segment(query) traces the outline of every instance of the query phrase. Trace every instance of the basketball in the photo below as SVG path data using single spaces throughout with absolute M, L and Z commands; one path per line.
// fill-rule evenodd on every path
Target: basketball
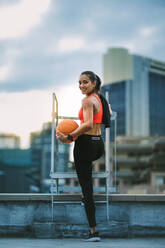
M 70 134 L 71 133 L 76 129 L 79 127 L 79 126 L 76 121 L 75 121 L 71 119 L 65 119 L 60 122 L 59 123 L 56 129 L 60 131 L 62 133 L 66 135 Z M 71 143 L 72 141 L 67 140 L 65 143 Z M 74 141 L 78 138 L 76 137 L 72 140 Z

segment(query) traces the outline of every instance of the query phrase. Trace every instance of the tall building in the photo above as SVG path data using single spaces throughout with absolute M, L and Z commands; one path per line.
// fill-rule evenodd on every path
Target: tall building
M 110 94 L 110 101 L 113 110 L 117 112 L 117 134 L 127 136 L 161 136 L 165 135 L 165 62 L 163 62 L 137 55 L 130 54 L 128 50 L 123 48 L 112 48 L 107 51 L 103 58 L 103 64 L 104 84 L 102 88 L 103 95 L 107 90 Z

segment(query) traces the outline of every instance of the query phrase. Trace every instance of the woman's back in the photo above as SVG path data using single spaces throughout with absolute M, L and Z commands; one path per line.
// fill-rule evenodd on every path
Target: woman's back
M 92 112 L 94 113 L 91 113 L 93 117 L 93 126 L 89 131 L 85 132 L 85 134 L 94 135 L 100 135 L 101 133 L 101 128 L 102 116 L 103 112 L 102 105 L 100 98 L 95 94 L 91 94 L 90 96 L 87 96 L 83 99 L 82 108 L 83 111 L 83 103 L 88 101 L 89 102 L 89 106 L 93 105 L 92 106 Z M 84 122 L 83 118 L 81 119 L 82 123 Z

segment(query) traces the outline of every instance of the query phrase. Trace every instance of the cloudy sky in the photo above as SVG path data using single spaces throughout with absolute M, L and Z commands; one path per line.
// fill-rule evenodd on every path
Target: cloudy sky
M 80 73 L 85 70 L 94 70 L 102 79 L 102 57 L 109 47 L 126 47 L 130 52 L 153 58 L 159 60 L 165 61 L 165 0 L 68 0 L 0 0 L 0 114 L 1 118 L 0 125 L 0 133 L 14 133 L 21 136 L 22 140 L 22 146 L 26 147 L 28 144 L 28 136 L 31 131 L 35 131 L 41 128 L 43 123 L 51 120 L 51 113 L 52 93 L 55 92 L 59 101 L 59 108 L 60 114 L 69 115 L 76 115 L 78 111 L 81 101 L 78 86 L 78 78 Z

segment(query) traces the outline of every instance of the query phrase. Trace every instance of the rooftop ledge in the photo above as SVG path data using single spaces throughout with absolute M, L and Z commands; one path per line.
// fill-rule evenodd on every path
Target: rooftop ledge
M 109 201 L 112 202 L 161 202 L 165 202 L 165 194 L 110 194 L 109 197 Z M 24 193 L 25 194 L 19 193 L 0 193 L 0 202 L 7 201 L 51 201 L 51 194 L 46 194 L 42 193 L 38 194 Z M 81 201 L 81 195 L 79 194 L 53 194 L 54 201 L 63 202 L 68 202 Z M 95 194 L 94 197 L 96 202 L 102 201 L 106 201 L 106 195 L 104 194 Z

